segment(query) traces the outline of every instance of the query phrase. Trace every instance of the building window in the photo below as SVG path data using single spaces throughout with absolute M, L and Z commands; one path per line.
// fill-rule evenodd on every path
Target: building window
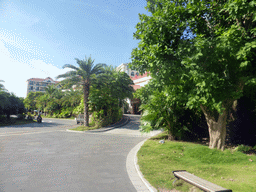
M 29 90 L 33 90 L 33 86 L 30 86 Z
M 39 91 L 39 87 L 36 87 L 36 91 Z
M 131 72 L 131 76 L 134 76 L 134 72 Z
M 139 73 L 137 71 L 136 75 L 139 76 Z
M 36 86 L 39 86 L 39 82 L 38 83 L 37 81 Z
M 34 83 L 35 82 L 31 81 L 30 80 L 29 85 L 33 85 Z

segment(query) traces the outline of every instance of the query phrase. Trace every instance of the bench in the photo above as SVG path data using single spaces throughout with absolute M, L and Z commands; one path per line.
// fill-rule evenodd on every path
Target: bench
M 232 190 L 223 188 L 223 187 L 217 185 L 205 180 L 198 177 L 184 170 L 175 170 L 177 171 L 173 171 L 173 173 L 176 179 L 175 180 L 173 183 L 178 179 L 181 179 L 207 192 L 232 192 Z

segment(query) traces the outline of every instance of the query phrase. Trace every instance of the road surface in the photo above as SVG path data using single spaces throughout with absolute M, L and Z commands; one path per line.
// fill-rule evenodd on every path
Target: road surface
M 133 116 L 131 122 L 124 127 L 101 133 L 87 133 L 67 132 L 66 129 L 77 126 L 74 120 L 43 119 L 43 124 L 34 123 L 27 125 L 22 125 L 3 127 L 0 128 L 0 191 L 10 192 L 23 191 L 29 192 L 42 191 L 64 191 L 71 192 L 86 191 L 90 192 L 105 191 L 119 191 L 136 191 L 128 176 L 126 168 L 126 158 L 129 152 L 136 144 L 145 139 L 145 135 L 141 136 L 138 131 L 139 117 Z

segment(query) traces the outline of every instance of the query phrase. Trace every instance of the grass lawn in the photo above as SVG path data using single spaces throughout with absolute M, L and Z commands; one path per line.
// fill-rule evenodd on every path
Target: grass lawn
M 32 120 L 22 119 L 12 118 L 11 116 L 10 120 L 5 119 L 5 120 L 4 122 L 0 122 L 0 127 L 4 126 L 15 125 L 19 125 L 31 123 L 36 122 L 36 120 Z
M 89 127 L 81 125 L 81 126 L 71 129 L 69 130 L 81 131 L 92 130 L 101 128 L 102 127 L 94 126 L 94 125 L 90 123 L 89 126 Z
M 146 141 L 137 154 L 139 167 L 144 176 L 150 183 L 153 186 L 160 191 L 164 189 L 167 191 L 173 189 L 186 192 L 191 190 L 192 186 L 180 180 L 175 182 L 175 186 L 171 185 L 175 178 L 174 177 L 172 171 L 177 170 L 185 170 L 195 175 L 225 188 L 234 190 L 232 192 L 251 192 L 256 191 L 256 154 L 249 155 L 231 149 L 227 149 L 223 151 L 208 148 L 208 146 L 187 142 L 170 141 L 166 140 L 164 144 L 159 144 L 159 141 L 167 134 L 163 133 Z M 197 191 L 202 191 L 198 189 Z

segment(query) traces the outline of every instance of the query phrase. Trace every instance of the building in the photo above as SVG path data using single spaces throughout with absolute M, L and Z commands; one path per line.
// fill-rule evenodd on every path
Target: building
M 130 76 L 130 77 L 133 81 L 134 85 L 133 86 L 135 90 L 139 89 L 139 88 L 143 87 L 147 84 L 148 84 L 151 78 L 152 78 L 147 71 L 146 73 L 145 73 L 141 75 L 135 75 L 134 77 Z
M 130 69 L 128 65 L 130 63 L 123 63 L 117 67 L 116 70 L 121 70 L 119 71 L 124 72 L 128 74 L 133 81 L 134 85 L 133 86 L 135 90 L 136 90 L 144 86 L 148 83 L 151 78 L 152 77 L 148 75 L 149 73 L 147 72 L 141 75 L 138 71 L 132 70 Z
M 116 69 L 121 71 L 127 73 L 133 81 L 134 85 L 133 86 L 134 90 L 135 90 L 139 89 L 147 84 L 149 84 L 148 83 L 152 77 L 149 74 L 149 72 L 147 72 L 143 74 L 139 74 L 139 72 L 134 70 L 131 70 L 128 65 L 130 63 L 123 63 L 116 68 Z M 126 100 L 129 105 L 129 110 L 130 110 L 132 114 L 134 114 L 138 113 L 139 109 L 138 108 L 140 102 L 138 99 L 134 99 L 130 100 L 128 99 Z
M 133 70 L 131 70 L 128 65 L 130 63 L 123 63 L 117 67 L 116 70 L 121 70 L 119 71 L 127 73 L 130 77 L 134 77 L 136 74 L 138 77 L 139 73 L 140 72 Z
M 32 78 L 27 80 L 27 96 L 29 92 L 45 92 L 45 88 L 50 85 L 52 85 L 57 83 L 60 81 L 54 81 L 52 78 L 48 77 L 44 79 L 38 78 Z

